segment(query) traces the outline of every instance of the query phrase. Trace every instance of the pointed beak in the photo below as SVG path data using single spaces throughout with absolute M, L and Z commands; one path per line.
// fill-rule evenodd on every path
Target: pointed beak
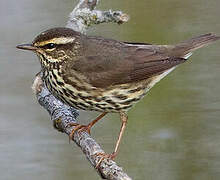
M 36 51 L 37 49 L 37 47 L 35 47 L 31 44 L 20 44 L 22 45 L 17 45 L 16 48 L 25 50 Z

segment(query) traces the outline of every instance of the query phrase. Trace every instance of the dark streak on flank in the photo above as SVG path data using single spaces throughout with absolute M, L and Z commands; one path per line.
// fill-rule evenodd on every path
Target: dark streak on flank
M 129 97 L 127 96 L 122 94 L 118 94 L 114 96 L 116 98 L 121 100 L 125 100 Z
M 126 110 L 132 107 L 134 105 L 127 105 L 129 106 L 124 106 L 120 108 L 116 108 L 115 110 L 117 111 Z
M 67 92 L 65 88 L 64 88 L 62 89 L 65 95 L 65 96 L 70 97 L 72 96 Z
M 123 105 L 128 105 L 133 102 L 140 100 L 140 98 L 134 98 L 129 100 L 119 103 Z
M 57 77 L 55 73 L 53 72 L 55 71 L 51 71 L 53 76 L 57 83 Z
M 139 87 L 128 91 L 128 93 L 134 93 L 139 91 L 145 89 L 145 87 L 140 87 L 142 86 Z
M 66 89 L 73 99 L 78 100 L 80 98 L 76 96 L 75 96 L 73 91 L 72 91 L 68 89 Z
M 80 102 L 77 104 L 86 108 L 90 107 Z
M 60 81 L 57 80 L 57 84 L 60 86 L 64 86 L 64 83 Z
M 107 103 L 113 105 L 111 106 L 116 106 L 116 103 L 109 99 L 106 100 Z

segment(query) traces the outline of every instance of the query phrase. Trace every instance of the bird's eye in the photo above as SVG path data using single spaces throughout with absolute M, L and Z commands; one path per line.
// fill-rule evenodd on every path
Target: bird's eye
M 44 46 L 46 47 L 44 48 L 51 49 L 55 48 L 56 45 L 53 43 L 50 43 Z

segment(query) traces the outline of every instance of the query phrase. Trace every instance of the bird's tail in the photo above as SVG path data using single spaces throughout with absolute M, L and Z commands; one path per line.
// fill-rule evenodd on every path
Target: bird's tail
M 220 39 L 220 36 L 214 35 L 216 34 L 209 33 L 207 34 L 201 35 L 188 40 L 182 42 L 174 46 L 174 52 L 177 52 L 174 54 L 178 54 L 179 56 L 183 56 L 183 57 L 187 55 L 192 53 L 194 51 L 198 49 L 211 43 Z

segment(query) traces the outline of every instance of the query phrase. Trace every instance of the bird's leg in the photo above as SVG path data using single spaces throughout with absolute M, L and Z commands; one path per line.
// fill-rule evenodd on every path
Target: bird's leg
M 101 114 L 94 120 L 88 124 L 86 125 L 81 125 L 77 123 L 70 123 L 67 125 L 71 126 L 75 126 L 75 127 L 70 134 L 69 137 L 70 141 L 73 137 L 74 133 L 78 130 L 79 132 L 82 131 L 86 131 L 90 134 L 91 129 L 93 125 L 103 118 L 107 113 L 108 112 L 104 112 Z
M 117 155 L 119 151 L 119 147 L 122 137 L 123 134 L 125 130 L 127 122 L 128 117 L 127 116 L 125 112 L 120 112 L 120 119 L 122 122 L 118 138 L 116 144 L 115 148 L 113 152 L 114 153 L 109 154 L 103 153 L 97 153 L 96 156 L 102 156 L 98 163 L 97 162 L 96 168 L 99 167 L 100 163 L 106 158 L 112 159 L 113 160 Z
M 127 116 L 125 112 L 120 112 L 120 119 L 122 122 L 119 134 L 118 139 L 116 143 L 115 149 L 113 153 L 112 154 L 112 159 L 114 159 L 117 155 L 119 150 L 119 146 L 122 138 L 122 136 L 125 130 L 127 122 L 128 117 Z

